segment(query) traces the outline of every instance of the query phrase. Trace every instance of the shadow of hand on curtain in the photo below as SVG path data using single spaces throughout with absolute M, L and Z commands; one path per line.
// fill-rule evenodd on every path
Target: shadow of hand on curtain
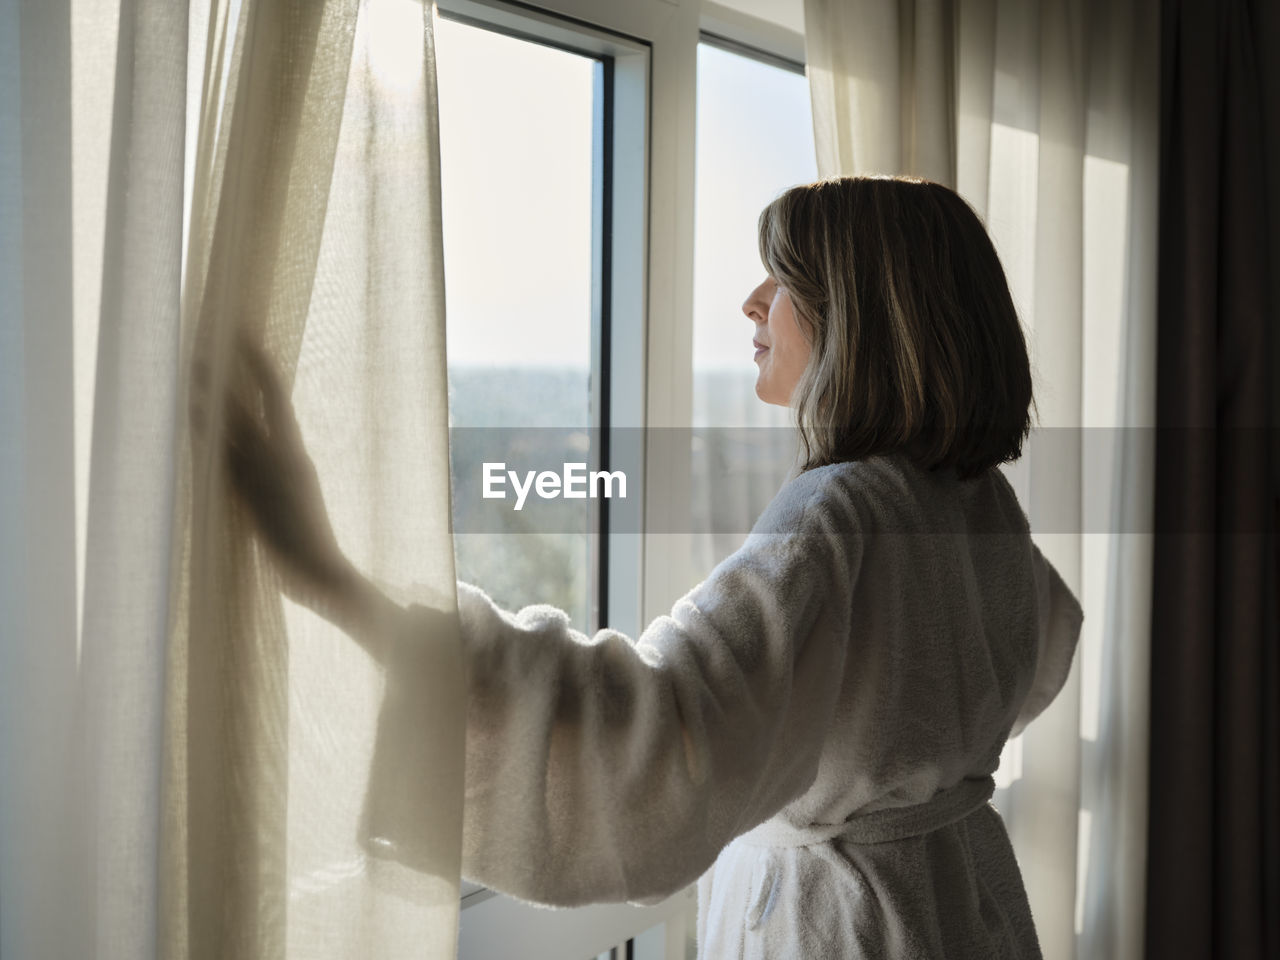
M 387 638 L 405 612 L 354 567 L 339 545 L 324 500 L 315 464 L 305 447 L 292 402 L 269 355 L 241 331 L 223 387 L 222 431 L 223 463 L 238 500 L 251 516 L 258 541 L 268 549 L 286 596 L 311 609 L 353 636 L 375 659 L 385 664 Z M 193 433 L 208 440 L 214 375 L 208 362 L 198 361 L 193 365 L 190 413 Z

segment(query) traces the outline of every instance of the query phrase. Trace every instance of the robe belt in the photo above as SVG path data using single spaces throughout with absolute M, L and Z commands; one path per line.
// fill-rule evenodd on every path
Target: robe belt
M 815 824 L 805 827 L 796 827 L 771 818 L 737 839 L 750 846 L 781 848 L 807 847 L 838 839 L 853 844 L 875 844 L 896 841 L 923 835 L 957 822 L 985 805 L 993 795 L 995 786 L 993 777 L 963 780 L 921 804 L 882 809 L 858 815 L 847 821 L 836 824 Z

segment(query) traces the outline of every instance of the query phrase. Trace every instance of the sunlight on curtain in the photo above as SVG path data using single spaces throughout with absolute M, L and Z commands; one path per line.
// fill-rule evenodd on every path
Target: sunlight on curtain
M 1022 460 L 1006 469 L 1043 548 L 1081 599 L 1086 613 L 1076 667 L 1055 705 L 1004 751 L 997 800 L 1017 849 L 1046 958 L 1126 958 L 1141 955 L 1144 893 L 1147 687 L 1153 402 L 1156 155 L 1156 12 L 1148 0 L 1088 8 L 1060 0 L 900 3 L 895 0 L 806 0 L 806 34 L 819 167 L 823 175 L 885 173 L 925 176 L 955 187 L 983 215 L 1001 258 L 1029 339 L 1040 424 Z
M 455 954 L 460 853 L 463 697 L 450 536 L 438 157 L 430 6 L 417 0 L 195 0 L 88 0 L 77 4 L 8 0 L 0 5 L 0 234 L 6 307 L 0 341 L 0 867 L 0 954 L 9 957 L 447 957 Z M 223 482 L 219 409 L 194 437 L 187 421 L 187 373 L 194 354 L 209 363 L 214 397 L 235 388 L 235 340 L 241 330 L 263 346 L 288 382 L 340 542 L 356 563 L 399 598 L 441 611 L 433 635 L 401 638 L 385 675 L 346 636 L 282 600 L 274 572 Z M 416 709 L 382 711 L 390 687 Z

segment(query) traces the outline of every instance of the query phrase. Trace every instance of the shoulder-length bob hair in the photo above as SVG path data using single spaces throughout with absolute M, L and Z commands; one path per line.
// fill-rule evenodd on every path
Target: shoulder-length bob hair
M 938 183 L 908 178 L 844 177 L 791 188 L 767 206 L 759 216 L 759 250 L 768 272 L 790 295 L 800 326 L 812 345 L 809 360 L 791 398 L 801 437 L 803 470 L 903 449 L 925 468 L 953 467 L 963 479 L 1019 457 L 1031 424 L 1032 382 L 1025 340 L 999 259 L 980 219 L 960 196 Z

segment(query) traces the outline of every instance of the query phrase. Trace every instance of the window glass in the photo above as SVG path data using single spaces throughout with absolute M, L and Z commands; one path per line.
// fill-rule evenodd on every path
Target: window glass
M 698 51 L 696 204 L 693 354 L 693 529 L 699 532 L 695 562 L 703 574 L 741 543 L 744 534 L 783 481 L 791 465 L 794 442 L 788 410 L 759 402 L 754 391 L 753 326 L 740 309 L 748 294 L 766 275 L 758 254 L 757 221 L 760 210 L 788 186 L 817 179 L 807 80 L 802 74 L 702 42 Z
M 591 502 L 563 506 L 554 530 L 535 532 L 541 505 L 532 499 L 518 512 L 510 483 L 497 530 L 493 500 L 483 500 L 483 462 L 502 462 L 519 473 L 550 460 L 565 462 L 585 459 L 581 444 L 591 424 L 593 229 L 592 183 L 597 60 L 446 19 L 439 19 L 436 33 L 454 512 L 457 577 L 481 586 L 501 605 L 514 609 L 532 603 L 552 603 L 568 611 L 578 627 L 587 630 L 593 557 L 590 536 Z

